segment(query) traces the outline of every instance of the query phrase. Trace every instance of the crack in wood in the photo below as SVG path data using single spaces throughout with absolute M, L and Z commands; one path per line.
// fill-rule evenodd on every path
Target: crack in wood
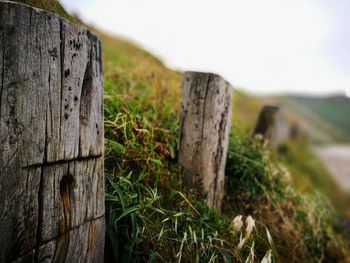
M 204 127 L 206 122 L 205 119 L 206 115 L 205 117 L 206 112 L 207 104 L 206 106 L 208 91 L 210 86 L 211 78 L 212 80 L 212 76 L 213 75 L 209 74 L 207 83 L 205 89 L 205 95 L 203 105 L 203 112 L 202 119 L 201 136 L 201 142 L 203 141 L 204 131 Z
M 62 128 L 62 118 L 63 112 L 62 107 L 63 101 L 63 97 L 64 77 L 64 59 L 65 53 L 64 55 L 65 45 L 65 38 L 63 32 L 63 21 L 61 20 L 59 21 L 60 43 L 60 71 L 61 81 L 60 90 L 61 88 L 59 103 L 60 101 L 60 105 L 59 124 L 59 129 L 58 140 L 61 140 Z
M 40 167 L 45 166 L 51 166 L 61 164 L 65 164 L 77 161 L 82 161 L 89 160 L 98 159 L 102 157 L 103 157 L 102 153 L 101 155 L 93 155 L 91 156 L 74 158 L 66 160 L 61 160 L 49 162 L 40 163 L 36 164 L 33 164 L 26 166 L 21 167 L 21 169 L 27 169 Z
M 3 29 L 3 44 L 2 61 L 2 70 L 1 75 L 2 73 L 1 81 L 0 98 L 0 119 L 1 121 L 2 109 L 2 100 L 4 85 L 4 81 L 5 63 L 5 58 L 6 40 L 5 36 L 6 28 L 6 24 Z M 3 14 L 1 14 L 1 17 L 3 17 Z M 3 13 L 3 8 L 2 11 Z
M 47 162 L 48 148 L 48 113 L 46 110 L 45 120 L 46 118 L 45 123 L 45 131 L 44 146 L 43 163 L 46 163 Z M 49 85 L 50 87 L 50 84 Z
M 48 109 L 46 111 L 45 133 L 44 157 L 43 160 L 44 163 L 47 162 L 48 158 L 48 146 L 49 148 L 48 141 L 48 121 L 50 117 L 50 122 L 51 126 L 50 128 L 52 132 L 53 130 L 53 117 L 52 113 L 51 94 L 51 60 L 49 60 L 49 65 L 48 84 L 48 106 L 47 104 Z M 51 57 L 51 54 L 49 50 L 50 55 Z
M 16 149 L 7 161 L 4 165 L 4 168 L 8 167 L 10 163 L 15 156 L 18 150 L 18 148 L 16 148 Z
M 41 172 L 39 181 L 38 200 L 38 220 L 36 230 L 36 241 L 35 243 L 37 244 L 41 242 L 41 232 L 43 216 L 43 189 L 44 185 L 43 180 L 44 171 L 44 167 L 41 167 Z M 35 254 L 34 259 L 35 257 L 35 262 L 38 262 L 38 248 L 35 248 Z
M 222 164 L 223 148 L 222 143 L 224 140 L 226 126 L 226 122 L 225 117 L 227 114 L 227 107 L 225 107 L 225 112 L 221 114 L 221 118 L 219 124 L 219 134 L 217 148 L 215 152 L 214 161 L 214 169 L 213 186 L 213 193 L 217 193 L 218 184 L 220 169 Z M 215 205 L 218 201 L 218 195 L 214 195 L 212 199 L 212 206 L 216 206 Z
M 100 220 L 104 218 L 106 216 L 104 215 L 88 220 L 87 220 L 83 223 L 77 226 L 73 227 L 67 232 L 62 235 L 54 236 L 56 237 L 43 241 L 45 242 L 38 242 L 35 246 L 35 247 L 29 249 L 17 254 L 17 257 L 12 260 L 16 262 L 17 259 L 22 257 L 34 250 L 34 251 L 37 250 L 44 245 L 49 243 L 60 238 L 64 235 L 69 235 L 70 233 L 71 232 L 81 227 L 87 226 L 86 225 Z

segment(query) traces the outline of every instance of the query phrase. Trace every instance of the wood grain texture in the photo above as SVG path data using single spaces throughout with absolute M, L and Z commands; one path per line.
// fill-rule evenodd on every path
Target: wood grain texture
M 41 254 L 51 246 L 51 255 L 44 258 L 44 262 L 83 262 L 103 262 L 104 230 L 103 125 L 103 120 L 101 44 L 97 37 L 84 28 L 70 23 L 54 14 L 20 4 L 0 1 L 0 208 L 0 262 L 36 262 L 42 258 Z
M 185 177 L 187 184 L 199 194 L 206 194 L 207 204 L 220 210 L 224 192 L 224 176 L 228 145 L 228 141 L 231 118 L 233 89 L 231 85 L 218 75 L 208 73 L 186 72 L 184 75 L 182 87 L 181 120 L 179 151 L 179 163 L 185 168 Z
M 40 246 L 37 250 L 36 257 L 36 261 L 41 262 L 92 262 L 90 263 L 99 262 L 103 262 L 104 252 L 104 248 L 103 243 L 97 241 L 105 238 L 104 231 L 105 218 L 99 218 L 92 221 L 86 222 L 78 227 L 73 229 L 67 233 Z

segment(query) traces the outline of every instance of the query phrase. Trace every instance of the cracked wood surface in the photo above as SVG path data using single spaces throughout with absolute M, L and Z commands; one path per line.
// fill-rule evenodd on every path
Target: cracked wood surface
M 181 115 L 179 153 L 179 163 L 185 168 L 185 181 L 197 194 L 206 195 L 206 200 L 208 205 L 220 210 L 224 193 L 224 186 L 225 168 L 228 145 L 229 133 L 231 118 L 233 89 L 231 85 L 218 75 L 208 73 L 186 72 L 183 79 L 182 90 Z
M 0 209 L 0 262 L 24 261 L 33 262 L 41 261 L 50 262 L 103 262 L 104 230 L 103 128 L 103 119 L 101 45 L 96 36 L 84 28 L 70 23 L 54 14 L 20 4 L 0 1 Z

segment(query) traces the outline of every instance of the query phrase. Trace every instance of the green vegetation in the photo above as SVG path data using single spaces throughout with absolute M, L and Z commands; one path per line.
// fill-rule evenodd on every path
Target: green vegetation
M 18 2 L 41 9 L 58 14 L 59 15 L 74 23 L 79 23 L 78 19 L 68 14 L 60 4 L 58 0 L 10 0 L 13 2 Z
M 103 43 L 104 70 L 105 134 L 106 214 L 107 237 L 106 252 L 106 261 L 140 262 L 261 262 L 310 262 L 345 262 L 350 255 L 344 239 L 337 232 L 333 223 L 334 214 L 331 207 L 323 197 L 313 191 L 313 186 L 322 184 L 324 193 L 331 193 L 329 182 L 319 179 L 325 172 L 319 169 L 318 163 L 305 164 L 303 158 L 311 159 L 312 155 L 305 150 L 301 156 L 289 145 L 280 149 L 281 158 L 269 151 L 260 141 L 251 138 L 248 127 L 259 107 L 259 102 L 242 93 L 236 93 L 234 108 L 234 125 L 231 132 L 226 172 L 227 179 L 226 192 L 222 214 L 210 209 L 188 189 L 183 186 L 181 169 L 177 164 L 177 143 L 179 124 L 179 104 L 181 75 L 168 69 L 158 60 L 146 52 L 125 41 L 97 32 Z M 301 192 L 303 174 L 307 174 L 309 189 Z M 34 4 L 56 3 L 41 0 L 28 3 Z M 283 164 L 287 163 L 291 175 Z M 60 14 L 61 7 L 56 7 Z
M 284 164 L 280 162 L 280 157 L 271 152 L 262 145 L 260 141 L 252 140 L 245 130 L 235 130 L 231 137 L 226 172 L 228 178 L 226 186 L 226 196 L 223 208 L 226 215 L 245 214 L 250 214 L 261 224 L 265 225 L 269 230 L 273 238 L 275 251 L 274 255 L 276 260 L 282 262 L 342 262 L 348 254 L 345 242 L 336 232 L 333 226 L 334 214 L 331 206 L 325 198 L 313 190 L 302 194 L 298 187 L 294 186 L 291 181 L 293 178 Z
M 231 135 L 227 169 L 228 180 L 223 213 L 219 214 L 205 206 L 203 202 L 183 187 L 181 170 L 176 163 L 176 151 L 178 128 L 178 115 L 180 75 L 165 68 L 162 64 L 147 53 L 108 37 L 104 50 L 105 76 L 105 111 L 107 192 L 106 207 L 109 243 L 107 250 L 119 258 L 132 259 L 137 262 L 148 261 L 160 262 L 177 261 L 181 258 L 182 262 L 199 262 L 216 261 L 241 262 L 254 255 L 254 260 L 260 260 L 270 253 L 277 262 L 293 262 L 342 261 L 346 256 L 347 251 L 344 242 L 333 229 L 332 223 L 333 213 L 326 200 L 320 195 L 307 193 L 301 195 L 297 188 L 292 187 L 287 170 L 280 164 L 280 160 L 259 143 L 251 139 L 246 120 L 255 118 L 252 109 L 257 112 L 260 104 L 248 96 L 241 93 L 236 93 L 234 113 L 235 123 Z M 253 215 L 256 227 L 242 249 L 238 249 L 238 245 L 245 235 L 234 231 L 235 222 L 239 219 L 239 215 Z M 241 105 L 250 115 L 246 119 L 238 117 L 237 105 Z M 270 233 L 274 242 L 268 242 Z M 103 40 L 106 35 L 99 35 Z
M 252 131 L 254 127 L 252 126 L 256 123 L 258 115 L 263 105 L 263 103 L 257 99 L 252 96 L 250 96 L 238 90 L 235 90 L 234 94 L 233 103 L 234 107 L 233 108 L 233 123 L 240 127 L 242 127 L 246 128 L 248 132 Z
M 150 261 L 157 262 L 167 262 L 175 259 L 184 262 L 215 262 L 219 260 L 236 261 L 244 261 L 250 257 L 257 257 L 261 260 L 265 255 L 270 256 L 271 246 L 266 235 L 266 230 L 259 226 L 252 232 L 236 228 L 231 223 L 233 218 L 221 215 L 207 207 L 191 193 L 185 193 L 182 183 L 182 172 L 176 161 L 176 154 L 178 127 L 178 112 L 180 79 L 179 75 L 166 69 L 162 64 L 142 52 L 137 53 L 132 56 L 124 56 L 122 63 L 128 67 L 127 71 L 121 69 L 119 61 L 110 60 L 109 51 L 115 52 L 113 46 L 105 45 L 105 61 L 107 65 L 105 73 L 105 112 L 106 156 L 105 166 L 107 178 L 106 193 L 107 232 L 110 241 L 108 252 L 113 251 L 116 258 L 122 258 L 127 262 L 131 260 L 138 262 Z M 247 238 L 241 249 L 237 249 L 241 234 Z M 137 64 L 132 60 L 140 55 L 142 60 Z M 248 223 L 253 221 L 245 218 Z
M 335 207 L 338 214 L 345 215 L 345 214 L 350 206 L 350 195 L 344 192 L 332 179 L 324 165 L 312 152 L 307 142 L 301 142 L 297 143 L 287 143 L 279 147 L 278 152 L 281 159 L 286 165 L 292 176 L 292 180 L 300 192 L 306 193 L 315 192 L 315 189 L 327 197 Z

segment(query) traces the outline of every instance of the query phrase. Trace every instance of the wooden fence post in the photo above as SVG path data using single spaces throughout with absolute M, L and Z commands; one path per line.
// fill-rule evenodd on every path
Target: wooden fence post
M 224 193 L 224 186 L 225 168 L 228 145 L 231 117 L 233 89 L 224 79 L 217 75 L 208 73 L 186 72 L 184 75 L 182 87 L 181 118 L 179 153 L 179 163 L 185 168 L 185 178 L 187 185 L 191 187 L 197 194 L 206 194 L 206 199 L 208 206 L 213 207 L 220 210 Z
M 263 107 L 262 108 L 259 114 L 255 128 L 253 133 L 253 137 L 259 134 L 263 137 L 264 140 L 267 140 L 268 144 L 273 148 L 276 146 L 277 142 L 277 137 L 276 139 L 277 133 L 277 115 L 279 111 L 279 108 L 275 106 L 271 106 L 267 105 Z
M 54 14 L 13 2 L 0 2 L 0 238 L 0 262 L 103 262 L 104 246 L 104 188 L 103 165 L 103 111 L 101 69 L 101 43 L 89 30 L 72 24 Z
M 287 112 L 280 108 L 276 106 L 270 106 L 266 105 L 261 109 L 253 134 L 253 136 L 260 134 L 270 148 L 275 149 L 281 144 L 290 141 L 297 140 L 300 136 L 300 128 L 298 124 L 294 118 Z

